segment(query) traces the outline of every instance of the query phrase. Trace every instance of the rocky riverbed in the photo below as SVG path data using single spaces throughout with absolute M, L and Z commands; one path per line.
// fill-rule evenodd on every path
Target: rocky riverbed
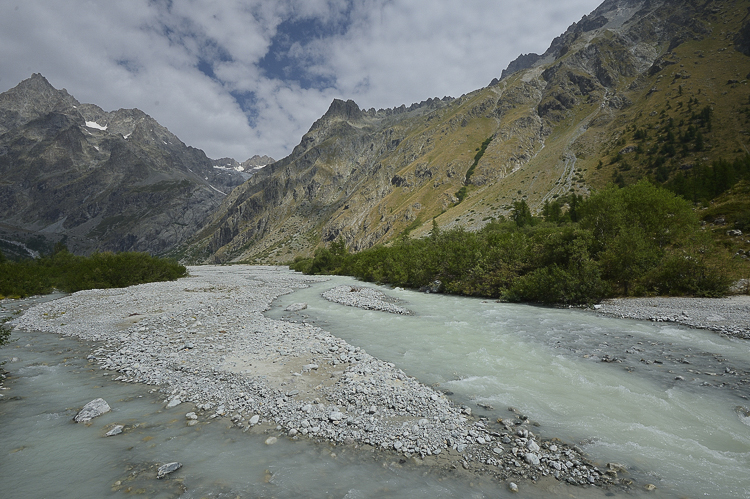
M 726 335 L 750 340 L 750 295 L 738 295 L 725 298 L 687 298 L 665 297 L 635 298 L 624 298 L 605 300 L 597 310 L 597 313 L 614 317 L 647 320 L 657 322 L 672 322 L 691 327 L 711 330 Z
M 576 485 L 605 485 L 618 482 L 618 466 L 598 467 L 587 461 L 578 449 L 554 439 L 542 439 L 534 434 L 534 425 L 525 415 L 514 412 L 496 422 L 473 416 L 469 407 L 455 405 L 446 395 L 418 382 L 390 363 L 379 360 L 314 325 L 273 320 L 262 315 L 275 298 L 326 278 L 305 276 L 275 267 L 190 267 L 190 277 L 173 282 L 148 284 L 125 289 L 85 291 L 34 307 L 13 322 L 16 328 L 49 332 L 98 342 L 88 361 L 118 373 L 119 381 L 146 383 L 163 394 L 166 408 L 187 413 L 186 424 L 225 417 L 241 429 L 268 432 L 270 438 L 305 438 L 370 449 L 420 461 L 449 470 L 487 474 L 503 480 L 554 478 Z

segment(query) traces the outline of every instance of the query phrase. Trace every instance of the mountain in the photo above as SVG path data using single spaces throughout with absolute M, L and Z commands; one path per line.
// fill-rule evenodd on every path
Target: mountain
M 250 177 L 254 173 L 275 161 L 272 157 L 266 156 L 254 155 L 254 156 L 241 163 L 232 158 L 224 158 L 213 160 L 212 161 L 213 168 L 233 170 L 242 173 L 242 177 L 246 179 Z
M 158 254 L 167 252 L 193 234 L 218 207 L 228 192 L 248 177 L 236 171 L 216 169 L 202 151 L 188 146 L 149 116 L 137 109 L 122 109 L 108 113 L 93 104 L 81 104 L 65 90 L 57 90 L 40 74 L 35 75 L 0 95 L 0 237 L 4 250 L 28 246 L 31 251 L 48 249 L 53 242 L 63 241 L 73 252 L 86 253 L 96 250 L 135 250 Z
M 229 195 L 209 222 L 191 241 L 182 254 L 193 261 L 281 262 L 312 253 L 316 247 L 340 237 L 355 251 L 394 239 L 404 233 L 425 234 L 435 221 L 442 227 L 462 226 L 476 230 L 495 217 L 508 215 L 513 202 L 524 199 L 535 213 L 547 202 L 564 199 L 572 193 L 584 195 L 613 181 L 623 185 L 647 176 L 658 182 L 670 182 L 699 165 L 720 159 L 732 160 L 748 152 L 750 41 L 750 2 L 729 0 L 608 0 L 554 40 L 545 53 L 519 56 L 491 85 L 456 99 L 430 99 L 419 104 L 387 110 L 362 110 L 353 101 L 334 100 L 326 114 L 315 122 L 289 156 L 266 167 Z

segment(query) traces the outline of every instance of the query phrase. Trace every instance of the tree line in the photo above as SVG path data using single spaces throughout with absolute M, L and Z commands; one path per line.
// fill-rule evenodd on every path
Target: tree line
M 525 200 L 515 202 L 509 219 L 494 220 L 477 232 L 460 228 L 441 230 L 434 221 L 429 237 L 412 239 L 405 236 L 388 246 L 378 246 L 356 253 L 348 252 L 342 239 L 335 241 L 327 248 L 318 249 L 313 258 L 297 258 L 290 268 L 306 273 L 351 275 L 363 280 L 413 288 L 438 285 L 446 293 L 558 304 L 592 304 L 606 297 L 640 295 L 671 295 L 720 296 L 726 292 L 730 283 L 728 256 L 703 229 L 690 203 L 674 193 L 644 181 L 622 188 L 611 186 L 585 199 L 575 196 L 545 204 L 540 217 L 533 216 Z
M 7 297 L 21 298 L 33 295 L 47 294 L 56 289 L 65 292 L 74 292 L 79 290 L 124 287 L 141 283 L 173 280 L 187 275 L 187 268 L 175 261 L 151 256 L 144 253 L 135 252 L 113 253 L 109 252 L 95 253 L 88 257 L 73 255 L 64 246 L 58 245 L 53 254 L 34 259 L 13 261 L 6 259 L 0 251 L 0 298 Z

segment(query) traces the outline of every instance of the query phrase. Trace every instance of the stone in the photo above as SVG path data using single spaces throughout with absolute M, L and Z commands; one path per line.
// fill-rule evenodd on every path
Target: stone
M 179 469 L 183 466 L 182 463 L 176 462 L 172 462 L 163 465 L 158 468 L 157 473 L 157 479 L 162 479 L 167 475 L 172 473 Z
M 534 466 L 538 466 L 540 464 L 540 460 L 538 456 L 536 454 L 532 453 L 526 453 L 524 456 L 524 460 L 530 465 Z
M 185 415 L 186 419 L 191 420 L 197 420 L 198 418 L 197 414 L 194 412 L 190 412 Z
M 526 444 L 526 448 L 530 451 L 535 453 L 539 451 L 540 449 L 539 445 L 534 441 L 532 440 L 528 440 L 530 441 Z
M 625 472 L 627 471 L 627 467 L 625 465 L 617 463 L 612 462 L 608 462 L 606 466 L 608 470 L 614 471 L 617 472 Z
M 168 402 L 166 406 L 167 409 L 173 408 L 182 403 L 181 399 L 179 397 L 175 397 Z
M 97 398 L 86 404 L 82 409 L 73 419 L 77 422 L 87 422 L 103 414 L 111 411 L 110 407 L 105 400 L 101 398 Z
M 517 484 L 513 482 L 510 482 L 508 487 L 510 491 L 515 493 L 518 492 L 519 489 Z
M 123 433 L 124 425 L 115 425 L 111 430 L 106 433 L 106 437 L 113 436 Z
M 657 487 L 654 485 L 649 483 L 644 486 L 644 489 L 648 491 L 652 491 L 656 489 Z
M 267 445 L 274 445 L 277 441 L 278 440 L 277 437 L 273 436 L 266 438 L 265 443 Z
M 493 453 L 498 454 L 498 455 L 503 453 L 504 452 L 503 448 L 499 447 L 496 447 L 492 449 Z
M 257 415 L 254 415 L 250 418 L 249 423 L 250 425 L 254 425 L 258 424 L 259 420 L 260 420 L 260 416 L 256 414 Z
M 292 312 L 296 312 L 307 309 L 308 306 L 307 303 L 295 303 L 286 307 L 285 311 Z
M 338 411 L 333 411 L 329 416 L 329 420 L 334 421 L 340 421 L 344 417 L 343 413 L 342 413 Z

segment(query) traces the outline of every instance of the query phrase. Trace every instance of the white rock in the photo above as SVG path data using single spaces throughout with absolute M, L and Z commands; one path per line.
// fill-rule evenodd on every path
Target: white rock
M 157 479 L 160 479 L 171 473 L 172 473 L 182 467 L 182 463 L 177 462 L 168 463 L 163 465 L 158 468 L 157 475 Z
M 168 402 L 166 406 L 167 409 L 173 408 L 182 403 L 182 402 L 179 397 L 175 397 Z
M 111 430 L 106 433 L 106 436 L 114 436 L 122 433 L 124 428 L 124 425 L 115 425 Z
M 540 464 L 540 460 L 538 456 L 536 454 L 532 453 L 526 453 L 524 457 L 524 459 L 529 465 L 536 466 Z
M 87 422 L 94 418 L 112 410 L 105 400 L 101 398 L 97 398 L 86 404 L 79 413 L 75 416 L 74 420 L 77 422 Z
M 250 418 L 249 423 L 251 425 L 255 425 L 259 422 L 260 416 L 256 414 Z

